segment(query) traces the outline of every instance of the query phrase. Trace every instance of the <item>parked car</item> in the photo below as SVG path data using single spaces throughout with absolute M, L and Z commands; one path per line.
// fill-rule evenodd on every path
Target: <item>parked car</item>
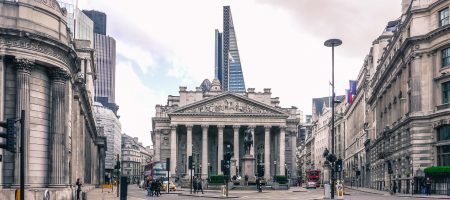
M 171 181 L 170 180 L 169 187 L 170 191 L 176 191 L 176 187 L 174 183 Z M 161 189 L 162 193 L 163 191 L 167 191 L 167 181 L 163 181 L 162 187 Z
M 312 188 L 316 189 L 317 183 L 313 181 L 307 181 L 306 188 Z

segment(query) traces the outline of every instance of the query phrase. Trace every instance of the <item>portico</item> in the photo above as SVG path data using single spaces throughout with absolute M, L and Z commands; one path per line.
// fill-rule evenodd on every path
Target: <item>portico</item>
M 244 131 L 249 127 L 253 134 L 253 143 L 250 153 L 255 158 L 254 173 L 247 175 L 252 176 L 257 175 L 257 165 L 264 165 L 264 179 L 269 180 L 274 175 L 286 175 L 285 171 L 291 171 L 293 165 L 292 158 L 295 154 L 296 147 L 291 145 L 291 140 L 296 138 L 298 120 L 290 114 L 289 109 L 272 106 L 250 98 L 242 94 L 227 92 L 220 92 L 207 98 L 170 109 L 166 106 L 157 106 L 157 117 L 153 118 L 154 130 L 152 134 L 170 132 L 170 137 L 163 134 L 155 137 L 154 143 L 170 146 L 170 153 L 160 149 L 160 160 L 170 156 L 171 165 L 170 172 L 172 176 L 182 176 L 189 174 L 188 165 L 188 157 L 192 155 L 195 174 L 204 177 L 215 174 L 224 174 L 221 170 L 221 161 L 225 152 L 229 151 L 234 153 L 232 160 L 231 176 L 245 176 L 242 172 L 242 159 L 244 155 Z M 169 128 L 171 131 L 162 131 Z

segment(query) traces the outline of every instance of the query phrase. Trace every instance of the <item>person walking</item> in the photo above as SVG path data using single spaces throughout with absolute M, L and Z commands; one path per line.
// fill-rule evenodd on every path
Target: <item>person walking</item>
M 192 186 L 193 184 L 193 192 L 195 195 L 198 191 L 198 181 L 196 176 L 195 175 L 193 179 L 192 182 L 193 180 Z
M 204 194 L 203 187 L 203 180 L 200 176 L 198 182 L 198 190 L 201 190 L 202 194 Z
M 431 186 L 432 182 L 430 178 L 428 177 L 427 177 L 425 182 L 426 186 L 426 194 L 427 196 L 431 195 Z
M 76 186 L 76 192 L 77 200 L 80 200 L 80 194 L 82 190 L 81 191 L 82 184 L 79 177 L 78 179 L 77 177 Z
M 397 185 L 395 181 L 393 183 L 393 194 L 395 195 L 397 189 Z

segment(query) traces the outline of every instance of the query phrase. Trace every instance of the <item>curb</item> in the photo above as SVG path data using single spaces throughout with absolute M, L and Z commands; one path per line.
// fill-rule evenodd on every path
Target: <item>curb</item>
M 180 193 L 179 196 L 189 196 L 193 197 L 208 198 L 226 199 L 231 198 L 240 198 L 236 196 L 230 196 L 226 197 L 220 196 L 202 195 L 190 194 L 186 194 Z
M 353 190 L 357 191 L 362 192 L 373 194 L 382 195 L 389 195 L 389 193 L 374 192 L 370 191 L 361 190 L 352 188 L 345 188 L 348 190 Z

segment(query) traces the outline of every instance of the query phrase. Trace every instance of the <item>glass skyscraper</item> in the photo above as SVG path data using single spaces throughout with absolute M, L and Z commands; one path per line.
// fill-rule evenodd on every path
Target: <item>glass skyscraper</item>
M 220 33 L 216 28 L 215 35 L 215 77 L 220 81 L 223 91 L 244 92 L 246 91 L 245 84 L 240 59 L 237 43 L 237 40 L 235 32 L 230 8 L 229 6 L 223 6 L 223 33 Z

